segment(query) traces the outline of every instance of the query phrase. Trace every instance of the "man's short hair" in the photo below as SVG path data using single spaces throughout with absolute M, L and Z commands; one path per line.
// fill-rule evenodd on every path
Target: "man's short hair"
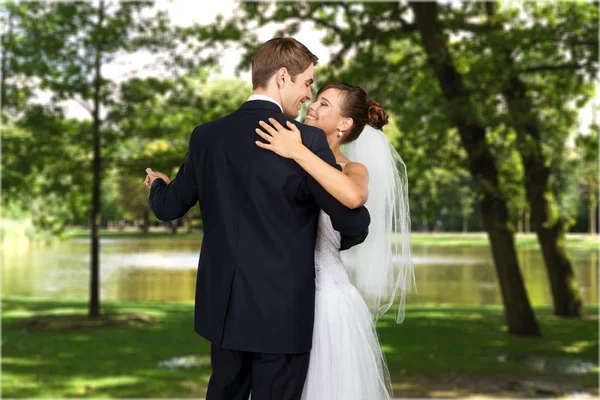
M 312 53 L 300 42 L 292 38 L 285 38 L 277 37 L 269 40 L 262 45 L 255 55 L 252 62 L 252 79 L 253 89 L 262 88 L 266 88 L 268 82 L 275 72 L 281 68 L 286 68 L 293 82 L 296 76 L 306 70 L 311 64 L 317 65 L 318 58 Z

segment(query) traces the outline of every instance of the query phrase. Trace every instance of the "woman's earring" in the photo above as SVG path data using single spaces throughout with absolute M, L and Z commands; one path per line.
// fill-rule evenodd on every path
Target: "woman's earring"
M 338 135 L 340 137 L 344 136 L 343 135 L 343 134 L 342 130 L 339 130 Z

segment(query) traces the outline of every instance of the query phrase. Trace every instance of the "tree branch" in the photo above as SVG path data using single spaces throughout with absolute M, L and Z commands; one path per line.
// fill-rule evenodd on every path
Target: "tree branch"
M 307 17 L 306 14 L 304 18 L 306 18 L 314 22 L 315 24 L 331 30 L 335 32 L 336 34 L 340 35 L 343 33 L 341 28 L 338 26 L 327 21 L 327 20 L 309 15 Z M 300 22 L 303 19 L 299 19 Z
M 350 49 L 351 45 L 348 43 L 344 43 L 342 47 L 332 58 L 330 62 L 330 64 L 335 65 L 333 66 L 338 66 L 342 63 L 344 56 Z
M 81 99 L 77 96 L 75 96 L 74 99 L 77 103 L 85 109 L 91 115 L 89 116 L 93 116 L 93 110 L 91 106 L 83 100 Z
M 532 73 L 546 71 L 572 70 L 576 70 L 585 68 L 591 66 L 592 62 L 579 63 L 576 62 L 572 63 L 567 63 L 552 65 L 541 65 L 528 68 L 521 69 L 516 72 L 520 73 Z

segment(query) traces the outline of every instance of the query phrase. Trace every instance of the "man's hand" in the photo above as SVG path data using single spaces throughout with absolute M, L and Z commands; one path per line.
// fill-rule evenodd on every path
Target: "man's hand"
M 168 184 L 171 182 L 170 178 L 166 175 L 165 174 L 158 171 L 154 171 L 150 168 L 148 168 L 144 171 L 148 172 L 144 182 L 144 185 L 150 188 L 155 179 L 160 178 Z

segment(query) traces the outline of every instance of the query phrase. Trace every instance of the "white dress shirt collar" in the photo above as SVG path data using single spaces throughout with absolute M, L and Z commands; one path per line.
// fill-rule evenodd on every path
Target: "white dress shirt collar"
M 266 95 L 260 94 L 253 94 L 248 98 L 247 102 L 248 101 L 258 100 L 269 101 L 278 105 L 282 112 L 283 114 L 283 109 L 282 107 L 277 101 L 270 97 Z

